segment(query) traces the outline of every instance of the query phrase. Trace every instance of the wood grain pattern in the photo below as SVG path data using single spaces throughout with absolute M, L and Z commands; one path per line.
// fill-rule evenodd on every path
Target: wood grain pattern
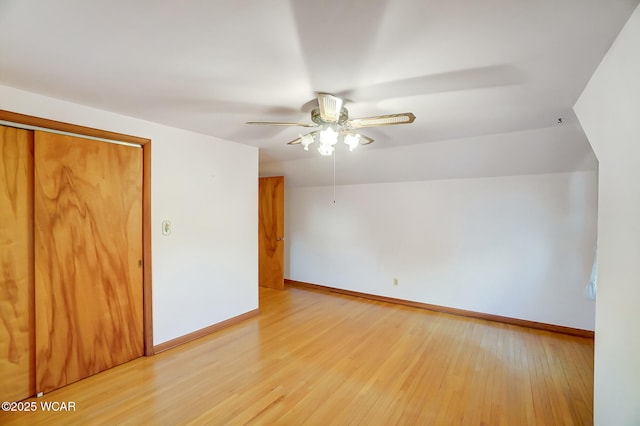
M 259 285 L 279 289 L 284 289 L 284 176 L 277 177 L 267 177 L 259 179 L 259 234 L 258 238 L 259 250 Z
M 149 356 L 153 355 L 152 289 L 151 244 L 151 139 L 119 133 L 42 118 L 4 110 L 0 110 L 0 120 L 83 135 L 138 144 L 143 147 L 143 259 L 144 265 L 143 278 L 144 296 L 143 294 L 144 316 L 145 355 Z
M 33 134 L 29 131 L 0 126 L 0 264 L 2 268 L 0 291 L 0 401 L 16 401 L 35 395 L 35 374 L 34 319 L 33 224 Z
M 439 312 L 498 322 L 525 327 L 594 339 L 595 335 L 593 331 L 538 322 L 472 311 L 425 303 L 402 299 L 388 297 L 325 286 L 311 283 L 285 279 L 285 284 L 310 288 L 317 290 L 343 294 L 391 303 L 414 307 Z
M 143 352 L 142 266 L 138 263 L 142 258 L 142 149 L 36 131 L 34 159 L 35 171 L 34 191 L 36 322 L 36 392 L 47 392 L 140 356 Z
M 68 413 L 0 413 L 0 423 L 9 424 L 169 424 L 241 425 L 245 424 L 314 425 L 592 425 L 593 340 L 491 322 L 291 286 L 282 291 L 261 287 L 260 315 L 216 333 L 152 357 L 141 358 L 45 395 L 40 401 L 76 401 L 77 411 Z

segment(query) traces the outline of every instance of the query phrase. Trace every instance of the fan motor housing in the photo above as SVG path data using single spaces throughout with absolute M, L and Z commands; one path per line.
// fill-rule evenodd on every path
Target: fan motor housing
M 311 117 L 312 121 L 321 125 L 329 122 L 322 119 L 320 115 L 320 111 L 319 108 L 314 108 L 311 112 Z M 339 125 L 343 125 L 347 122 L 348 118 L 348 111 L 345 107 L 341 107 L 340 114 L 337 124 Z

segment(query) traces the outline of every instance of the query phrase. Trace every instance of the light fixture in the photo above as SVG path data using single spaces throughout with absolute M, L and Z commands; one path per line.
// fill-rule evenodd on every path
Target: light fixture
M 300 139 L 305 151 L 306 151 L 310 150 L 308 148 L 310 144 L 314 143 L 314 135 L 311 133 L 303 135 L 299 135 Z
M 335 147 L 331 145 L 322 144 L 318 147 L 318 151 L 321 155 L 325 156 L 329 156 L 333 154 L 335 150 Z
M 349 150 L 352 151 L 356 148 L 357 148 L 360 143 L 360 138 L 361 138 L 360 134 L 346 134 L 344 138 L 344 143 L 349 146 Z
M 319 132 L 319 140 L 321 145 L 326 145 L 333 146 L 337 144 L 338 140 L 339 133 L 331 127 L 327 127 L 323 130 Z
M 353 133 L 335 130 L 333 127 L 326 127 L 325 129 L 305 134 L 299 134 L 298 138 L 305 151 L 309 151 L 309 146 L 317 141 L 319 144 L 317 149 L 320 154 L 324 156 L 331 156 L 335 151 L 335 147 L 341 139 L 348 147 L 351 152 L 360 145 L 368 144 L 374 140 L 363 136 L 358 133 Z
M 381 126 L 385 126 L 414 123 L 415 115 L 410 112 L 391 114 L 349 119 L 349 114 L 343 99 L 325 92 L 318 92 L 317 97 L 317 107 L 311 110 L 311 123 L 272 121 L 250 121 L 246 124 L 281 126 L 298 126 L 317 129 L 305 135 L 299 134 L 298 137 L 288 142 L 289 145 L 302 144 L 305 151 L 309 151 L 309 145 L 318 141 L 318 151 L 325 156 L 331 156 L 335 151 L 335 145 L 341 140 L 349 147 L 350 152 L 362 145 L 373 143 L 373 139 L 360 133 L 360 129 Z

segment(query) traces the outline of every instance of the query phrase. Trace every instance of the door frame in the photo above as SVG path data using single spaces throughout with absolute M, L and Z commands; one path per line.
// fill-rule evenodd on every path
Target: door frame
M 13 123 L 76 134 L 80 136 L 86 136 L 136 144 L 142 146 L 143 154 L 142 199 L 142 211 L 143 287 L 143 330 L 144 352 L 145 356 L 150 356 L 154 354 L 153 336 L 152 293 L 151 253 L 152 249 L 151 244 L 151 139 L 102 130 L 33 116 L 4 110 L 0 110 L 0 120 Z

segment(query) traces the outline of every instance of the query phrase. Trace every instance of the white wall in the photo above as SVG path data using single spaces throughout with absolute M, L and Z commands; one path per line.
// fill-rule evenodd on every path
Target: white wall
M 574 108 L 600 162 L 598 237 L 599 274 L 596 313 L 595 367 L 595 425 L 640 425 L 640 334 L 638 330 L 640 307 L 640 6 L 635 11 L 591 79 Z
M 96 128 L 148 138 L 152 139 L 152 256 L 154 344 L 158 344 L 258 308 L 257 261 L 257 198 L 258 152 L 256 148 L 228 142 L 215 138 L 50 98 L 0 85 L 0 109 Z M 171 220 L 174 229 L 170 236 L 161 236 L 161 220 Z
M 596 210 L 596 171 L 523 176 L 338 186 L 334 205 L 332 187 L 289 187 L 286 194 L 286 222 L 289 247 L 286 275 L 291 279 L 361 292 L 589 330 L 594 330 L 594 302 L 586 297 L 585 287 L 589 280 L 595 246 Z M 393 286 L 393 278 L 398 278 L 399 286 Z

